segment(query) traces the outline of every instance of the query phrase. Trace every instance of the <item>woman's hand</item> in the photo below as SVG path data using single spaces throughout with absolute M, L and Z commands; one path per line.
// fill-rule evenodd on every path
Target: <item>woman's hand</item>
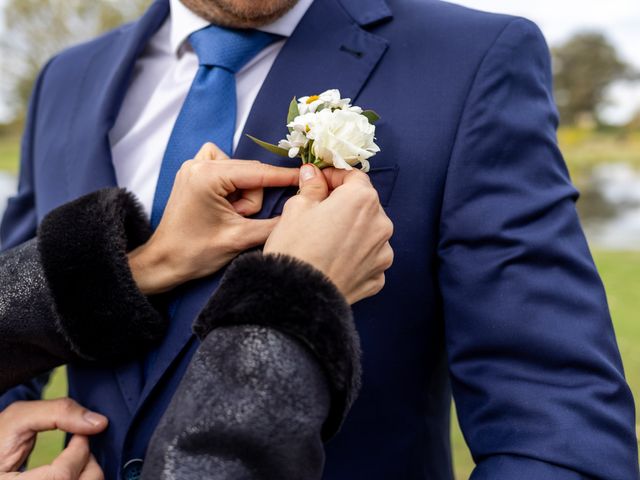
M 298 184 L 298 169 L 277 167 L 255 161 L 231 160 L 213 144 L 206 144 L 194 159 L 184 163 L 178 173 L 161 222 L 149 241 L 129 254 L 129 261 L 134 279 L 143 293 L 148 295 L 164 292 L 184 282 L 214 273 L 243 251 L 264 244 L 279 219 L 259 220 L 244 218 L 259 212 L 262 208 L 263 188 L 294 186 Z
M 375 294 L 383 288 L 385 281 L 384 273 L 393 263 L 393 251 L 389 243 L 393 230 L 393 224 L 381 207 L 378 196 L 367 175 L 361 172 L 330 169 L 324 170 L 324 174 L 313 165 L 304 165 L 300 171 L 300 194 L 290 199 L 286 204 L 280 221 L 266 242 L 263 253 L 286 254 L 307 262 L 325 273 L 344 295 L 350 304 Z
M 108 423 L 106 417 L 87 410 L 72 400 L 67 398 L 53 400 L 16 402 L 0 412 L 0 480 L 16 479 L 23 480 L 33 480 L 63 478 L 73 480 L 104 480 L 102 471 L 90 453 L 87 435 L 94 435 L 104 430 Z M 38 433 L 56 429 L 75 434 L 66 448 L 51 464 L 22 473 L 16 472 L 27 459 L 33 448 Z

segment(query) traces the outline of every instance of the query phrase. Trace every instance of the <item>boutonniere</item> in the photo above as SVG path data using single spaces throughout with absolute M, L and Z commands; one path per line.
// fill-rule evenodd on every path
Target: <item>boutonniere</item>
M 288 134 L 276 146 L 248 135 L 255 142 L 272 153 L 291 158 L 300 158 L 303 164 L 311 163 L 321 168 L 332 167 L 349 170 L 360 163 L 362 171 L 369 172 L 369 159 L 381 150 L 375 142 L 375 123 L 380 117 L 372 110 L 364 110 L 357 106 L 351 105 L 351 98 L 341 98 L 339 90 L 333 89 L 317 95 L 303 97 L 298 100 L 294 97 L 289 107 L 287 122 Z

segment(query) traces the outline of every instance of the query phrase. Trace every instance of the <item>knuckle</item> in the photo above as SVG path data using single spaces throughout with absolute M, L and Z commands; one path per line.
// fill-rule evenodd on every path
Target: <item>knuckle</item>
M 297 195 L 290 198 L 285 204 L 283 210 L 283 214 L 285 211 L 290 212 L 296 211 L 300 209 L 305 205 L 306 201 L 303 196 Z
M 382 266 L 383 266 L 383 270 L 386 270 L 390 268 L 393 264 L 395 255 L 393 249 L 389 247 L 386 251 L 383 257 Z
M 357 189 L 355 193 L 358 199 L 358 201 L 367 206 L 375 205 L 379 203 L 377 191 L 372 186 L 362 185 L 358 185 Z
M 379 203 L 379 196 L 377 190 L 372 186 L 371 186 L 366 189 L 367 191 L 367 197 L 368 201 L 377 206 Z
M 394 227 L 395 229 L 393 222 L 387 217 L 385 217 L 385 220 L 384 225 L 382 231 L 384 236 L 387 240 L 391 238 L 393 236 L 394 232 Z
M 188 171 L 192 169 L 198 162 L 194 159 L 190 159 L 185 161 L 184 161 L 181 165 L 179 170 L 184 171 Z
M 369 284 L 369 287 L 367 292 L 367 296 L 372 296 L 380 292 L 384 288 L 385 282 L 385 278 L 384 274 L 380 274 L 373 279 Z
M 312 183 L 305 185 L 304 190 L 306 191 L 319 192 L 324 191 L 325 186 L 320 183 Z
M 56 400 L 57 404 L 58 411 L 62 414 L 68 414 L 75 410 L 77 405 L 75 401 L 70 398 L 67 397 Z
M 188 160 L 184 162 L 183 162 L 178 170 L 177 175 L 178 176 L 183 177 L 187 175 L 193 171 L 194 166 L 196 162 L 195 160 Z
M 347 175 L 362 180 L 366 180 L 368 183 L 369 179 L 369 178 L 367 174 L 360 170 L 354 169 L 352 171 L 351 169 Z

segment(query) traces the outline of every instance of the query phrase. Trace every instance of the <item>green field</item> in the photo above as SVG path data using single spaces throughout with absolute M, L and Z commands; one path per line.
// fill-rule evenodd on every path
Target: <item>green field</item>
M 19 143 L 18 139 L 12 138 L 0 138 L 0 171 L 7 171 L 13 173 L 17 172 L 18 167 Z
M 640 307 L 640 252 L 596 251 L 594 256 L 606 287 L 610 306 L 628 380 L 636 397 L 640 392 L 640 322 L 637 318 Z M 579 185 L 594 166 L 611 161 L 623 161 L 640 168 L 640 133 L 634 132 L 598 133 L 575 129 L 565 129 L 560 132 L 560 140 L 574 181 Z M 41 435 L 30 462 L 31 466 L 41 465 L 50 461 L 61 448 L 64 436 L 56 431 Z M 468 478 L 474 466 L 454 417 L 454 426 L 452 438 L 456 476 L 459 480 Z M 15 172 L 18 147 L 16 139 L 0 140 L 0 169 Z M 46 393 L 47 398 L 64 396 L 66 385 L 63 370 L 58 370 Z

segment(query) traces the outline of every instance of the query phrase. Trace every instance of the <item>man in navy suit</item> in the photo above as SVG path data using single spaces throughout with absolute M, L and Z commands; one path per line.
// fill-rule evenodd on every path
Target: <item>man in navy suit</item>
M 292 165 L 259 149 L 244 137 L 243 131 L 272 142 L 282 137 L 289 99 L 334 88 L 382 116 L 376 135 L 382 152 L 372 159 L 371 179 L 394 226 L 395 261 L 381 294 L 353 306 L 364 354 L 363 390 L 340 434 L 327 446 L 326 479 L 452 479 L 449 438 L 450 395 L 453 391 L 463 432 L 477 465 L 473 479 L 638 479 L 633 397 L 626 383 L 603 289 L 586 244 L 574 207 L 577 196 L 556 143 L 557 113 L 553 102 L 548 48 L 538 28 L 527 20 L 475 11 L 435 0 L 157 0 L 139 21 L 60 54 L 46 65 L 35 87 L 23 145 L 19 193 L 10 202 L 2 224 L 2 244 L 8 248 L 34 236 L 40 219 L 51 209 L 85 193 L 117 183 L 133 190 L 149 211 L 163 151 L 197 65 L 187 37 L 212 22 L 227 26 L 259 28 L 279 37 L 236 74 L 238 98 L 233 157 Z M 69 396 L 111 419 L 109 430 L 92 438 L 92 449 L 108 479 L 133 478 L 144 457 L 148 441 L 197 345 L 189 326 L 216 286 L 221 273 L 178 290 L 171 329 L 161 345 L 138 362 L 106 368 L 69 365 Z M 266 191 L 259 219 L 277 216 L 291 190 Z M 42 378 L 5 394 L 3 404 L 40 396 Z

